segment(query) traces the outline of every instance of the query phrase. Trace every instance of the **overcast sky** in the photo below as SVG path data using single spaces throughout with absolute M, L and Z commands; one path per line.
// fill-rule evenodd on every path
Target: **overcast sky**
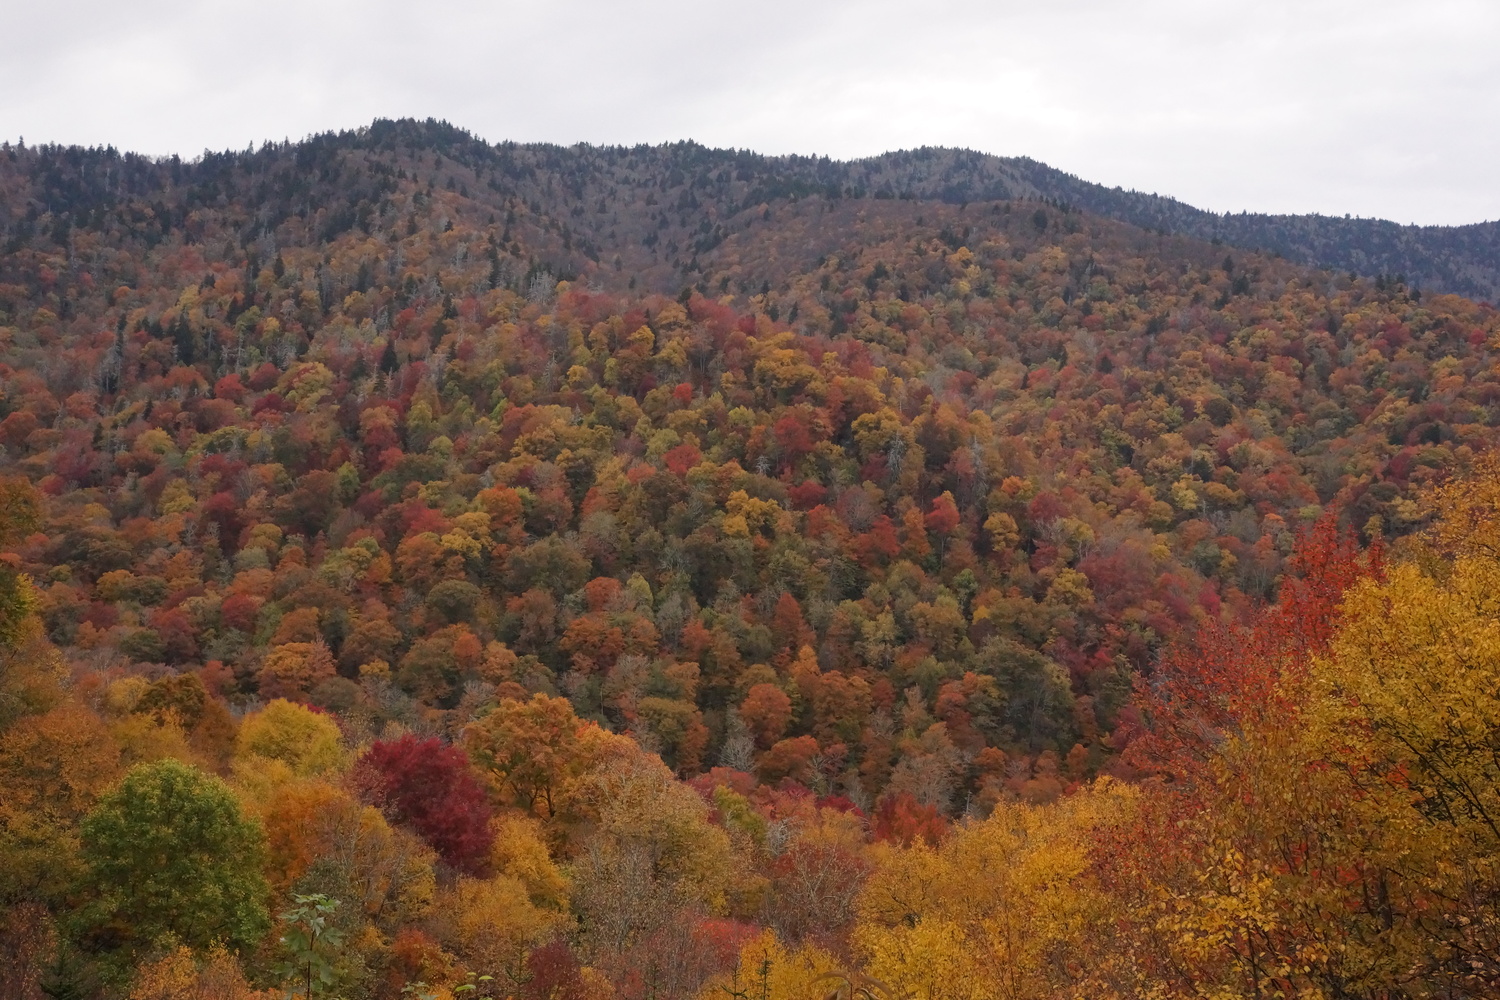
M 403 116 L 442 117 L 489 140 L 631 143 L 691 138 L 710 145 L 853 157 L 920 145 L 959 145 L 1004 155 L 1027 155 L 1100 183 L 1169 194 L 1209 210 L 1345 213 L 1411 222 L 1457 224 L 1500 217 L 1500 0 L 993 0 L 989 2 L 785 0 L 722 3 L 705 0 L 260 0 L 248 4 L 200 0 L 0 0 L 0 137 L 115 146 L 150 153 L 199 153 Z

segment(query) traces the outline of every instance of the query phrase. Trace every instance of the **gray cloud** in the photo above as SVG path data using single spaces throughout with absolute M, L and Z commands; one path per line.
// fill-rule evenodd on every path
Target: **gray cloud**
M 265 0 L 254 6 L 206 0 L 142 0 L 137 3 L 0 1 L 0 135 L 187 154 L 363 124 L 378 116 L 441 116 L 490 140 L 627 143 L 693 138 L 707 144 L 850 157 L 923 144 L 960 145 L 1008 155 L 1029 155 L 1094 181 L 1166 193 L 1212 210 L 1315 211 L 1456 224 L 1500 217 L 1500 185 L 1493 180 L 1500 147 L 1500 5 L 1490 0 L 1129 0 L 1077 0 L 907 3 L 770 0 L 748 5 L 679 0 L 429 0 Z

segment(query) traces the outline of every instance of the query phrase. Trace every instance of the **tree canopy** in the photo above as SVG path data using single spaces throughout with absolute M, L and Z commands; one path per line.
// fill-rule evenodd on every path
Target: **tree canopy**
M 122 949 L 140 954 L 166 943 L 180 943 L 204 954 L 216 943 L 239 949 L 255 947 L 268 926 L 266 883 L 261 873 L 265 837 L 257 824 L 243 815 L 238 800 L 224 783 L 176 760 L 137 765 L 84 816 L 80 828 L 82 858 L 87 869 L 83 884 L 91 898 L 85 909 L 89 938 L 106 949 Z

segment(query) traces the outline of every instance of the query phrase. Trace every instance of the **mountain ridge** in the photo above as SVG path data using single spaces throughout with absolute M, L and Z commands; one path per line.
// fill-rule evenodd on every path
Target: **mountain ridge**
M 570 244 L 579 236 L 581 255 L 566 246 L 555 270 L 583 272 L 605 254 L 622 254 L 618 204 L 605 214 L 576 211 L 583 202 L 604 205 L 610 193 L 656 173 L 660 192 L 677 195 L 640 204 L 666 247 L 676 242 L 674 268 L 682 278 L 657 275 L 654 283 L 664 292 L 693 282 L 688 264 L 722 243 L 724 222 L 764 204 L 803 198 L 937 201 L 955 205 L 998 200 L 1034 200 L 1077 209 L 1155 231 L 1273 253 L 1298 263 L 1373 277 L 1396 278 L 1422 291 L 1448 292 L 1493 302 L 1500 298 L 1500 221 L 1458 226 L 1414 226 L 1383 220 L 1255 213 L 1217 214 L 1169 197 L 1096 184 L 1027 157 L 1002 157 L 967 149 L 923 147 L 845 161 L 802 155 L 769 156 L 745 150 L 715 149 L 690 140 L 656 145 L 610 146 L 488 142 L 443 121 L 381 120 L 359 129 L 322 133 L 297 142 L 264 145 L 257 151 L 212 153 L 188 162 L 177 156 L 154 158 L 102 148 L 52 146 L 4 148 L 32 156 L 50 184 L 32 193 L 21 221 L 58 212 L 93 211 L 126 195 L 161 196 L 182 187 L 190 205 L 196 190 L 208 202 L 220 194 L 229 171 L 267 166 L 326 172 L 331 157 L 340 152 L 386 153 L 402 148 L 442 155 L 469 169 L 500 168 L 508 185 L 491 183 L 492 194 L 527 198 L 539 213 L 559 219 Z M 19 222 L 7 203 L 0 238 L 11 245 Z M 678 212 L 677 225 L 659 223 L 673 208 Z M 643 229 L 640 218 L 624 220 L 626 229 Z M 721 174 L 730 167 L 735 180 L 726 184 Z

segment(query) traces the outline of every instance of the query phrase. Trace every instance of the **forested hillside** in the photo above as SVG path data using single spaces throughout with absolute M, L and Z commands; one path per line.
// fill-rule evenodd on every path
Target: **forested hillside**
M 1345 270 L 1368 276 L 1399 276 L 1424 289 L 1457 293 L 1494 303 L 1500 296 L 1500 220 L 1457 226 L 1402 225 L 1381 219 L 1356 219 L 1309 215 L 1272 215 L 1246 212 L 1219 214 L 1203 211 L 1169 197 L 1105 188 L 1028 159 L 1008 161 L 1021 183 L 1009 190 L 1019 193 L 1032 189 L 1048 198 L 1150 229 L 1269 251 L 1303 263 Z
M 1002 158 L 966 150 L 924 148 L 846 162 L 810 157 L 767 157 L 744 151 L 710 149 L 691 142 L 635 148 L 502 144 L 494 147 L 444 123 L 404 120 L 237 153 L 207 153 L 198 161 L 155 161 L 110 150 L 51 147 L 18 151 L 18 177 L 0 213 L 0 237 L 19 248 L 42 226 L 86 224 L 100 212 L 133 202 L 155 218 L 159 236 L 199 206 L 219 205 L 222 197 L 255 214 L 233 218 L 238 236 L 275 230 L 289 215 L 318 215 L 316 235 L 325 238 L 368 222 L 391 180 L 375 162 L 445 185 L 451 180 L 469 208 L 503 213 L 507 232 L 515 226 L 529 252 L 543 254 L 553 273 L 587 274 L 609 286 L 622 273 L 643 282 L 642 289 L 675 293 L 684 285 L 718 281 L 714 249 L 736 231 L 751 229 L 765 206 L 787 199 L 935 201 L 955 205 L 1002 200 L 1034 200 L 1090 212 L 1166 235 L 1183 235 L 1367 277 L 1397 278 L 1422 291 L 1455 293 L 1494 303 L 1500 294 L 1500 220 L 1463 226 L 1404 226 L 1382 220 L 1205 212 L 1171 198 L 1102 187 L 1026 158 Z M 785 265 L 767 271 L 773 285 L 786 276 Z M 428 153 L 428 169 L 417 168 L 413 156 Z M 351 184 L 353 173 L 368 169 L 363 181 Z
M 1315 980 L 1323 995 L 1391 996 L 1337 985 L 1325 926 L 1276 925 L 1282 891 L 1316 921 L 1407 861 L 1344 876 L 1257 867 L 1298 836 L 1242 817 L 1230 775 L 1274 783 L 1316 757 L 1342 704 L 1327 650 L 1356 649 L 1386 593 L 1473 596 L 1460 520 L 1488 515 L 1434 489 L 1493 445 L 1500 411 L 1496 310 L 1472 301 L 1129 225 L 1050 201 L 968 198 L 913 153 L 855 166 L 702 150 L 489 147 L 447 127 L 380 122 L 370 130 L 184 163 L 73 149 L 0 147 L 0 475 L 5 475 L 0 688 L 0 991 L 8 996 L 238 997 L 271 986 L 350 998 L 420 994 L 530 997 L 803 996 L 822 972 L 875 975 L 893 997 L 1178 993 L 1211 976 L 1231 995 Z M 1413 918 L 1400 975 L 1447 990 L 1495 980 L 1488 946 Z M 1366 814 L 1285 819 L 1350 823 L 1346 853 L 1381 822 L 1437 822 L 1383 784 Z M 1398 886 L 1413 913 L 1490 876 L 1423 870 Z M 1431 764 L 1374 742 L 1351 749 L 1381 782 Z M 1187 906 L 1199 876 L 1254 910 L 1230 918 Z M 1451 816 L 1425 835 L 1430 862 L 1476 831 Z M 993 900 L 960 901 L 973 865 L 997 872 Z M 1481 685 L 1489 663 L 1468 663 L 1442 683 Z M 1169 851 L 1155 840 L 1173 823 L 1194 831 Z M 1001 960 L 1017 979 L 1002 988 L 979 970 Z M 1143 923 L 1106 933 L 1109 909 Z M 1400 976 L 1377 961 L 1362 983 Z M 1350 585 L 1368 604 L 1339 612 Z

